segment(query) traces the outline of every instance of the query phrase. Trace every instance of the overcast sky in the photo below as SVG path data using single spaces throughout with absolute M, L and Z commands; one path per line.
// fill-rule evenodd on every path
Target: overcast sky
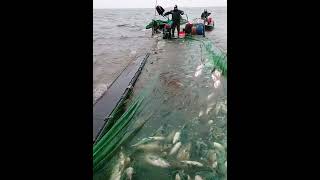
M 94 9 L 113 8 L 151 8 L 155 7 L 156 0 L 93 0 L 93 7 Z M 223 6 L 227 6 L 227 0 L 157 0 L 159 5 L 160 5 L 165 8 L 166 7 L 172 7 L 176 4 L 181 7 L 206 7 Z

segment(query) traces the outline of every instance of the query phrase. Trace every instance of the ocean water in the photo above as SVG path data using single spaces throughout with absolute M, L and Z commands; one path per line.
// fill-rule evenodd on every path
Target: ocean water
M 155 13 L 154 9 L 94 9 L 93 12 L 93 98 L 94 96 L 93 102 L 103 94 L 103 93 L 112 82 L 120 73 L 125 66 L 134 58 L 152 49 L 152 47 L 156 45 L 156 38 L 151 38 L 151 30 L 146 30 L 145 26 L 155 17 L 154 13 Z M 211 14 L 215 21 L 215 29 L 211 32 L 207 32 L 207 38 L 213 41 L 216 46 L 226 53 L 227 51 L 227 7 L 207 7 L 208 11 L 213 13 Z M 181 8 L 188 15 L 189 21 L 195 18 L 199 18 L 204 8 Z

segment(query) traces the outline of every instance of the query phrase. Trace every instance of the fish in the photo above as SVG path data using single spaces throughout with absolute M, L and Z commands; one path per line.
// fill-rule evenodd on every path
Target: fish
M 185 160 L 189 160 L 190 157 L 191 143 L 189 143 L 181 148 L 180 149 L 177 155 L 177 159 L 180 161 Z
M 209 125 L 213 124 L 213 120 L 209 120 L 208 123 Z
M 202 110 L 199 112 L 199 117 L 200 117 L 204 114 Z
M 217 70 L 216 71 L 215 69 L 214 74 L 216 77 L 220 77 L 221 76 L 221 72 Z
M 181 180 L 179 173 L 177 173 L 175 177 L 175 180 Z
M 201 176 L 197 175 L 195 176 L 195 180 L 203 180 L 203 178 Z
M 161 136 L 156 136 L 152 137 L 149 137 L 149 139 L 154 140 L 160 140 L 158 141 L 163 140 L 165 139 L 165 138 Z
M 173 138 L 173 144 L 175 144 L 179 139 L 180 141 L 180 138 L 181 132 L 179 131 L 177 132 L 176 132 Z
M 159 142 L 153 142 L 151 143 L 138 145 L 137 148 L 138 149 L 146 151 L 154 151 L 161 150 L 161 146 Z
M 111 173 L 110 179 L 115 180 L 120 180 L 121 176 L 122 173 L 128 160 L 131 160 L 127 158 L 126 158 L 123 152 L 120 152 L 119 154 L 119 158 L 116 164 L 112 170 L 112 175 Z
M 213 82 L 216 82 L 217 81 L 217 77 L 216 76 L 212 74 L 212 78 Z
M 227 161 L 225 161 L 225 164 L 224 164 L 227 169 Z
M 181 162 L 186 164 L 193 165 L 201 167 L 203 166 L 203 164 L 199 162 L 195 161 L 181 161 Z
M 175 135 L 175 132 L 174 131 L 172 132 L 166 137 L 166 141 L 170 142 L 171 143 L 172 142 Z
M 144 138 L 137 143 L 131 146 L 133 147 L 138 146 L 142 144 L 144 144 L 151 141 L 160 141 L 166 139 L 164 137 L 158 136 L 154 136 L 152 137 Z
M 170 152 L 169 155 L 175 154 L 179 149 L 181 146 L 181 142 L 177 142 L 173 147 Z
M 218 164 L 218 162 L 216 161 L 212 164 L 212 168 L 216 168 Z
M 218 88 L 221 83 L 220 80 L 216 80 L 218 81 L 215 81 L 214 86 L 216 88 Z
M 215 151 L 213 150 L 209 150 L 208 153 L 208 161 L 210 165 L 211 163 L 212 168 L 216 168 L 217 166 L 217 155 Z
M 191 180 L 191 177 L 188 175 L 187 179 L 190 180 Z
M 125 171 L 127 176 L 129 180 L 132 180 L 132 176 L 134 172 L 134 169 L 132 167 L 128 167 Z
M 213 146 L 220 151 L 223 152 L 225 151 L 224 147 L 220 144 L 216 142 L 213 142 Z
M 163 159 L 155 155 L 151 154 L 147 154 L 145 157 L 146 162 L 147 162 L 152 165 L 155 166 L 161 167 L 164 168 L 170 167 L 170 163 Z

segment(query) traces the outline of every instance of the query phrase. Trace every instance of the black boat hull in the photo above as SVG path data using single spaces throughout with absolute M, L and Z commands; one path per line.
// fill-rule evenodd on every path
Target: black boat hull
M 214 29 L 214 25 L 205 25 L 205 30 L 208 31 L 212 31 Z

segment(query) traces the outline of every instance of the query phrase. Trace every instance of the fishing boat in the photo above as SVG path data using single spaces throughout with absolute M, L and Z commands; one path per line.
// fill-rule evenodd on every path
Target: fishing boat
M 172 35 L 171 33 L 173 21 L 163 13 L 166 11 L 160 6 L 157 6 L 156 9 L 156 13 L 157 11 L 160 16 L 157 16 L 159 17 L 153 19 L 146 27 L 146 29 L 148 29 L 152 28 L 152 35 L 153 35 L 162 31 L 163 35 L 163 39 L 171 39 Z M 186 14 L 181 18 L 180 23 L 180 25 L 183 25 L 187 23 L 188 21 L 188 17 Z M 180 33 L 179 31 L 178 33 Z
M 209 16 L 206 22 L 205 20 L 205 30 L 208 31 L 212 31 L 214 28 L 214 22 L 212 18 L 210 17 Z
M 196 18 L 186 24 L 184 30 L 184 31 L 186 34 L 187 35 L 203 35 L 201 36 L 205 37 L 205 25 L 203 20 L 199 18 Z

